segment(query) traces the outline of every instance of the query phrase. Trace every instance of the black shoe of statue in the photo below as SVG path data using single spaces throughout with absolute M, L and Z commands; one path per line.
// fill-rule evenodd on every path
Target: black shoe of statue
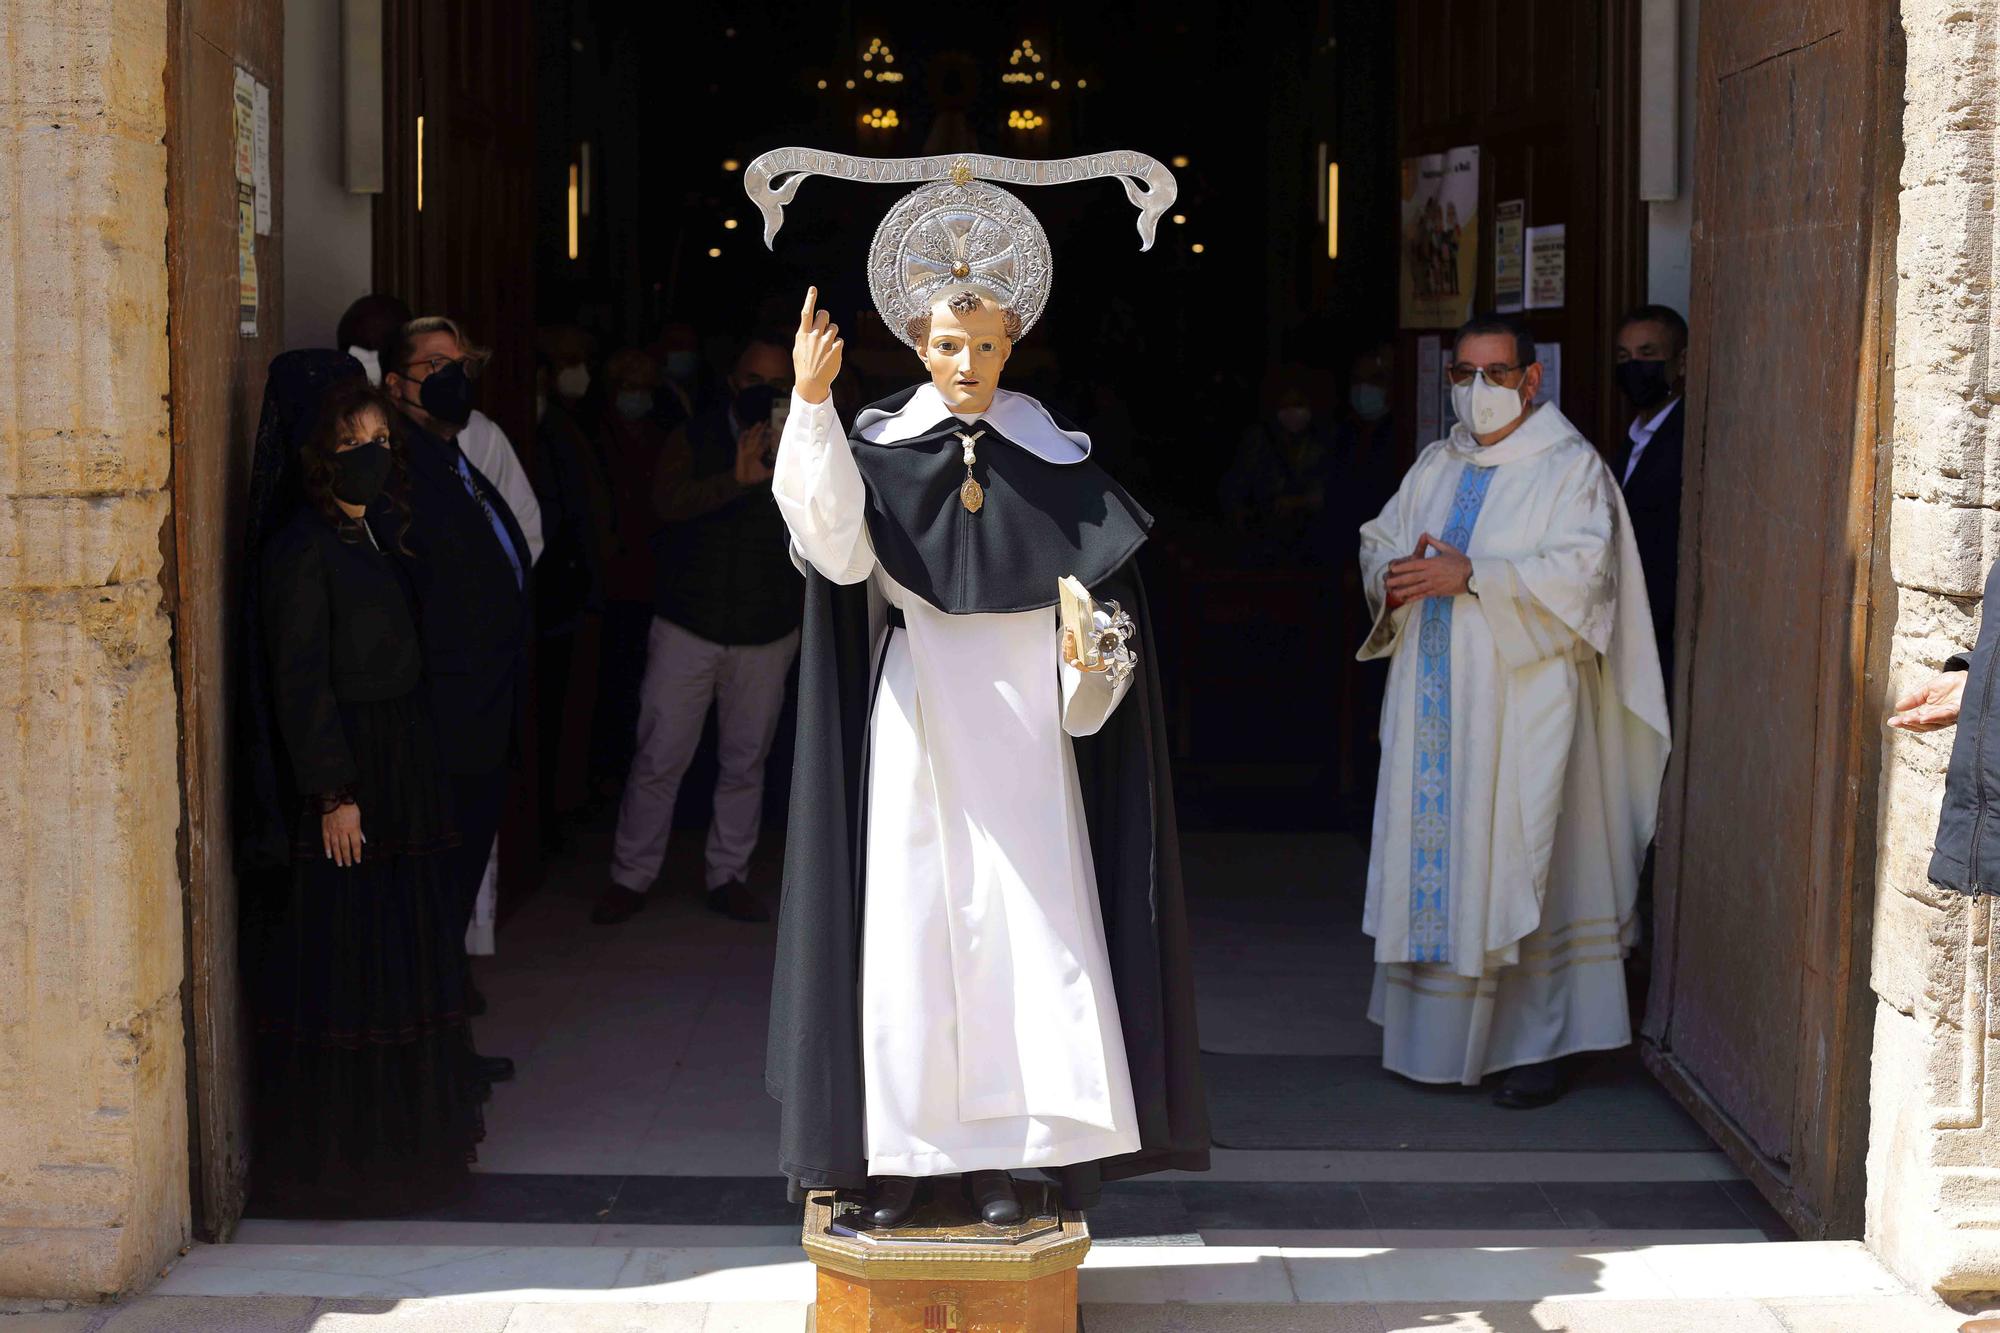
M 709 891 L 706 902 L 709 909 L 738 921 L 760 923 L 770 921 L 770 912 L 758 896 L 740 881 L 730 881 Z
M 1567 1088 L 1561 1060 L 1553 1060 L 1511 1069 L 1492 1097 L 1494 1105 L 1509 1109 L 1533 1109 L 1548 1105 L 1559 1099 Z
M 984 1221 L 993 1225 L 1010 1225 L 1021 1221 L 1024 1214 L 1016 1193 L 1014 1181 L 1009 1173 L 997 1169 L 966 1172 L 964 1179 L 975 1207 Z
M 510 1081 L 515 1077 L 515 1062 L 509 1057 L 484 1056 L 474 1052 L 471 1057 L 470 1066 L 473 1078 L 478 1082 L 488 1084 Z
M 647 896 L 613 883 L 605 889 L 598 899 L 592 911 L 591 920 L 594 924 L 605 925 L 620 924 L 646 907 Z
M 866 1217 L 871 1225 L 878 1228 L 894 1228 L 907 1222 L 915 1212 L 918 1181 L 914 1178 L 899 1176 L 869 1177 Z

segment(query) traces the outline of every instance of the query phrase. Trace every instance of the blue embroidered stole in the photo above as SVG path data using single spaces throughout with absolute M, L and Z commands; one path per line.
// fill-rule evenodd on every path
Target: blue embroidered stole
M 1450 962 L 1451 757 L 1452 751 L 1450 646 L 1455 598 L 1431 597 L 1423 601 L 1417 640 L 1418 658 L 1412 792 L 1409 957 L 1412 962 Z M 1465 551 L 1496 469 L 1462 464 L 1448 521 L 1440 536 L 1452 546 Z

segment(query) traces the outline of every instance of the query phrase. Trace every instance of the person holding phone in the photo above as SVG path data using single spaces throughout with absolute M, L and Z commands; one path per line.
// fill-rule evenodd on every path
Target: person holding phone
M 791 349 L 760 337 L 741 349 L 728 380 L 727 400 L 673 431 L 658 457 L 651 499 L 662 526 L 654 538 L 654 606 L 633 759 L 619 810 L 610 878 L 593 911 L 593 922 L 617 925 L 641 910 L 664 859 L 679 785 L 699 741 L 711 703 L 718 709 L 719 770 L 705 860 L 708 907 L 742 922 L 768 921 L 770 910 L 744 881 L 760 830 L 765 767 L 798 645 L 803 596 L 789 558 L 785 525 L 770 490 L 777 435 L 771 424 L 774 402 L 790 390 Z

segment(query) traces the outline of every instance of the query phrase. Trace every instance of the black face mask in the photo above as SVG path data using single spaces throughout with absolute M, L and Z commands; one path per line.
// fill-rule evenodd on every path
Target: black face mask
M 424 411 L 434 418 L 450 425 L 462 427 L 468 422 L 477 400 L 476 383 L 467 373 L 462 363 L 452 362 L 435 371 L 422 381 L 419 390 L 419 402 Z
M 768 420 L 776 397 L 775 388 L 767 383 L 747 387 L 736 393 L 732 405 L 738 426 L 745 429 Z
M 373 502 L 382 491 L 391 471 L 393 456 L 389 447 L 372 441 L 335 454 L 333 460 L 332 490 L 337 499 L 351 505 L 365 506 Z
M 1620 392 L 1634 408 L 1641 410 L 1656 406 L 1667 398 L 1673 389 L 1667 377 L 1667 362 L 1660 360 L 1629 360 L 1615 366 L 1615 376 Z

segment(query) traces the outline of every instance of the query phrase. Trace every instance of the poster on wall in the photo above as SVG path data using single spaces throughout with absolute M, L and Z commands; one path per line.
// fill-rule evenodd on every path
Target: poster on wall
M 1402 164 L 1400 322 L 1403 328 L 1452 328 L 1470 318 L 1478 271 L 1479 148 L 1472 146 L 1403 160 Z
M 1494 277 L 1494 308 L 1500 313 L 1513 313 L 1523 310 L 1525 296 L 1524 233 L 1525 201 L 1516 199 L 1496 203 L 1495 210 L 1493 269 Z
M 1417 379 L 1416 440 L 1419 449 L 1440 437 L 1449 423 L 1448 417 L 1440 418 L 1440 384 L 1444 381 L 1440 371 L 1440 337 L 1431 334 L 1418 337 L 1416 371 Z
M 1526 228 L 1527 248 L 1528 309 L 1548 309 L 1563 307 L 1566 297 L 1566 241 L 1564 223 Z

